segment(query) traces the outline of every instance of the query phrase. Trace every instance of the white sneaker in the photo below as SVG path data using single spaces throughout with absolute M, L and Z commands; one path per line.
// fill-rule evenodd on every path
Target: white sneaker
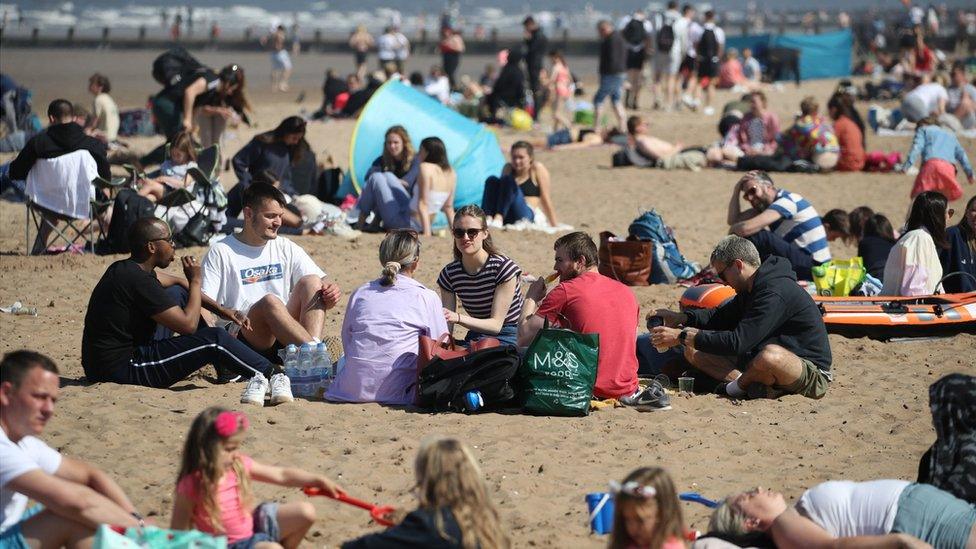
M 290 382 L 289 378 L 283 373 L 278 373 L 271 376 L 271 403 L 273 405 L 287 402 L 291 402 L 295 399 L 292 394 Z
M 715 114 L 715 110 L 713 106 L 708 106 L 704 108 L 703 113 L 703 114 L 707 116 L 711 116 Z
M 256 374 L 249 380 L 241 398 L 241 403 L 248 404 L 253 404 L 259 406 L 263 406 L 265 401 L 265 395 L 268 393 L 269 385 L 267 378 L 262 374 Z
M 512 231 L 523 231 L 529 228 L 532 223 L 526 219 L 522 219 L 512 224 L 505 225 L 503 230 Z
M 503 222 L 493 217 L 487 220 L 487 224 L 489 228 L 499 228 L 499 229 L 503 227 Z
M 353 228 L 346 223 L 340 221 L 326 228 L 325 232 L 346 240 L 353 240 L 362 235 L 361 231 Z

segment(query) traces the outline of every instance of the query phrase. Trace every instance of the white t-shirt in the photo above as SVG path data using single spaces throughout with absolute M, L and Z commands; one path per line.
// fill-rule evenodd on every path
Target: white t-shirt
M 704 31 L 704 27 L 695 21 L 691 20 L 688 25 L 686 48 L 686 55 L 693 58 L 697 57 L 697 44 L 701 37 Z
M 919 97 L 923 101 L 928 113 L 933 112 L 936 108 L 940 99 L 948 101 L 948 93 L 945 87 L 937 83 L 927 83 L 918 86 L 906 95 L 906 99 L 909 97 Z
M 673 57 L 680 56 L 684 56 L 690 44 L 689 35 L 689 29 L 690 21 L 683 17 L 679 17 L 674 23 L 672 27 L 674 35 L 674 42 L 672 46 L 671 53 Z
M 246 312 L 255 303 L 268 294 L 276 295 L 286 304 L 294 286 L 303 276 L 314 275 L 321 277 L 326 275 L 302 248 L 285 237 L 280 236 L 261 247 L 250 246 L 242 242 L 233 234 L 212 245 L 205 257 L 202 266 L 203 279 L 202 292 L 224 306 Z
M 378 38 L 377 42 L 378 58 L 385 61 L 391 61 L 396 59 L 396 49 L 398 45 L 397 37 L 391 33 L 384 33 Z
M 26 436 L 15 444 L 9 439 L 5 431 L 0 428 L 0 534 L 19 522 L 27 506 L 28 496 L 7 489 L 7 484 L 16 478 L 31 471 L 39 469 L 51 475 L 55 474 L 61 464 L 62 458 L 60 454 L 40 440 L 32 436 Z
M 898 500 L 902 492 L 911 483 L 901 480 L 877 480 L 865 482 L 841 481 L 827 481 L 804 492 L 796 504 L 797 510 L 835 537 L 884 535 L 890 533 L 898 510 Z

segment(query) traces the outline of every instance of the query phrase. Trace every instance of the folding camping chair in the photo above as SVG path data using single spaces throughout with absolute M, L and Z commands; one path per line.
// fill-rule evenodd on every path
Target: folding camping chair
M 56 233 L 55 241 L 65 241 L 66 249 L 71 250 L 79 240 L 83 241 L 82 251 L 94 244 L 94 224 L 92 219 L 96 214 L 97 206 L 93 203 L 96 193 L 92 181 L 99 176 L 95 160 L 88 151 L 81 150 L 51 159 L 38 159 L 28 174 L 26 186 L 27 201 L 26 205 L 25 246 L 29 255 L 41 254 L 48 248 L 51 232 Z M 30 230 L 32 223 L 38 233 L 32 246 L 30 240 Z M 63 230 L 59 226 L 59 221 L 64 221 L 67 225 Z

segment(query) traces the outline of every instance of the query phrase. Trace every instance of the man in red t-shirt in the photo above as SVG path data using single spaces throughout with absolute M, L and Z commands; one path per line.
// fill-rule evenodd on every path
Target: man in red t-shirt
M 599 273 L 597 247 L 586 233 L 574 232 L 560 238 L 554 243 L 555 257 L 554 269 L 559 276 L 560 283 L 546 294 L 546 278 L 540 278 L 531 285 L 526 295 L 518 335 L 519 346 L 528 346 L 547 319 L 551 323 L 583 333 L 598 333 L 600 344 L 597 378 L 593 391 L 595 397 L 599 399 L 633 397 L 638 391 L 636 348 L 636 333 L 639 320 L 639 306 L 633 292 L 623 284 Z

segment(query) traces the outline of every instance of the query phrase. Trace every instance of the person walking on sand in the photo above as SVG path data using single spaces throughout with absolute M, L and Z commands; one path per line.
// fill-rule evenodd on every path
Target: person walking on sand
M 63 455 L 43 442 L 40 437 L 54 413 L 60 390 L 59 369 L 50 358 L 34 351 L 20 350 L 5 354 L 0 362 L 0 548 L 90 546 L 96 529 L 101 523 L 135 528 L 143 524 L 143 518 L 117 483 L 101 470 L 86 462 Z
M 268 36 L 262 39 L 262 44 L 271 49 L 271 63 L 272 67 L 271 74 L 272 91 L 279 91 L 284 92 L 288 90 L 288 81 L 293 67 L 288 50 L 286 46 L 287 38 L 286 30 L 284 26 L 279 24 Z
M 607 20 L 601 20 L 597 25 L 597 30 L 601 39 L 599 61 L 599 86 L 593 101 L 595 110 L 594 123 L 594 129 L 599 133 L 602 125 L 603 103 L 605 99 L 609 99 L 617 122 L 617 129 L 625 128 L 625 115 L 622 97 L 622 91 L 626 75 L 626 65 L 627 45 L 620 32 L 614 29 L 612 24 Z
M 373 36 L 369 33 L 364 25 L 359 25 L 351 35 L 348 43 L 354 54 L 356 67 L 356 73 L 359 79 L 363 80 L 366 76 L 367 69 L 366 64 L 368 52 L 376 45 Z

